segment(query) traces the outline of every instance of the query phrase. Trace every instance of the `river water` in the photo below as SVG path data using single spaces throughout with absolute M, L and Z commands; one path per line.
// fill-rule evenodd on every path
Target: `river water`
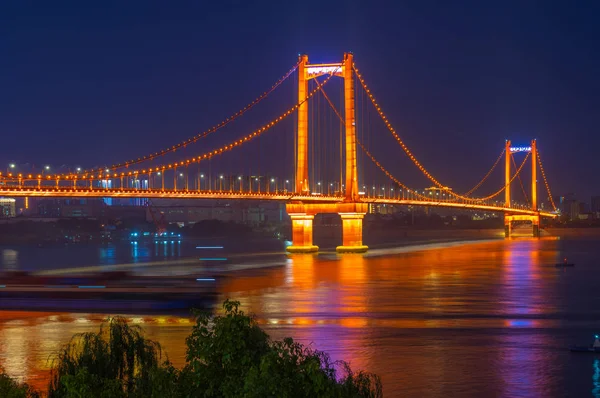
M 225 282 L 221 296 L 240 300 L 245 310 L 254 313 L 261 324 L 275 338 L 292 337 L 330 353 L 333 359 L 346 359 L 354 367 L 375 372 L 382 377 L 385 396 L 432 397 L 600 397 L 600 355 L 569 353 L 568 344 L 589 344 L 595 332 L 600 332 L 599 246 L 596 240 L 579 238 L 568 239 L 544 238 L 485 241 L 458 245 L 445 243 L 395 249 L 376 249 L 365 255 L 337 255 L 331 252 L 316 255 L 270 256 L 273 266 L 251 274 L 241 273 Z M 0 311 L 0 365 L 11 375 L 43 388 L 47 379 L 51 355 L 75 333 L 97 329 L 104 315 Z M 153 244 L 128 247 L 51 248 L 52 255 L 44 248 L 0 248 L 0 266 L 4 269 L 48 269 L 89 265 L 114 266 L 124 262 L 149 261 L 158 257 L 187 257 L 190 249 L 179 246 L 160 247 L 155 257 Z M 189 333 L 192 321 L 189 317 L 166 314 L 162 316 L 126 315 L 134 323 L 141 324 L 149 336 L 161 342 L 171 360 L 177 365 L 184 364 L 185 338 Z M 553 265 L 566 257 L 577 265 L 567 270 Z

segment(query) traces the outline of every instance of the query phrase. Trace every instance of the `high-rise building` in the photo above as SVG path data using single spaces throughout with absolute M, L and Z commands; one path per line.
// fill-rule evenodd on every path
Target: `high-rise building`
M 579 219 L 579 214 L 581 214 L 581 205 L 578 201 L 574 200 L 571 200 L 567 202 L 568 206 L 568 211 L 569 212 L 565 213 L 569 215 L 569 220 L 574 221 Z
M 594 213 L 596 213 L 600 212 L 600 196 L 592 196 L 591 199 L 591 206 L 590 211 Z
M 16 217 L 16 208 L 15 204 L 16 200 L 12 198 L 0 198 L 0 218 L 9 218 Z

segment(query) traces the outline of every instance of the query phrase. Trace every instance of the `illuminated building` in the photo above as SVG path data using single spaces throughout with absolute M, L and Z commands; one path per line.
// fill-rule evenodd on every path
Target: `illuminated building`
M 146 204 L 148 198 L 131 198 L 124 200 L 117 199 L 115 198 L 107 197 L 102 199 L 107 206 L 119 205 L 142 206 Z M 136 179 L 128 182 L 128 188 L 141 189 L 149 189 L 149 183 L 147 179 Z M 114 186 L 113 181 L 109 179 L 110 180 L 102 180 L 98 181 L 98 186 L 103 189 L 112 189 Z
M 0 198 L 0 218 L 11 218 L 16 216 L 16 212 L 15 205 L 16 200 L 12 198 Z

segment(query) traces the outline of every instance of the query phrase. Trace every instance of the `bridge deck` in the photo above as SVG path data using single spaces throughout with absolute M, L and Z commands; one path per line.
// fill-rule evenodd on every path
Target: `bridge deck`
M 241 200 L 297 201 L 307 203 L 339 203 L 344 201 L 344 196 L 320 195 L 299 195 L 290 193 L 278 192 L 269 193 L 265 192 L 206 191 L 188 190 L 136 189 L 88 189 L 79 187 L 75 189 L 71 189 L 63 187 L 56 188 L 46 187 L 22 187 L 0 186 L 0 196 L 19 197 L 54 197 L 103 198 L 107 197 L 118 198 L 145 198 L 184 199 L 218 199 Z M 364 196 L 359 201 L 363 203 L 390 204 L 410 206 L 427 206 L 499 212 L 507 212 L 512 214 L 529 215 L 539 215 L 545 217 L 556 217 L 556 214 L 548 212 L 535 212 L 529 209 L 517 208 L 507 208 L 502 206 L 486 204 L 479 204 L 475 202 L 431 201 L 397 198 L 376 198 Z

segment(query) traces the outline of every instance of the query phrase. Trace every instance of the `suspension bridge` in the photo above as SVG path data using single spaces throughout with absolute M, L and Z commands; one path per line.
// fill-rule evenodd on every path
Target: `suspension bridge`
M 342 218 L 343 244 L 337 248 L 339 252 L 363 252 L 368 249 L 362 242 L 362 221 L 371 204 L 380 204 L 450 208 L 504 213 L 505 236 L 511 237 L 513 221 L 532 223 L 532 236 L 539 236 L 540 218 L 558 215 L 535 139 L 525 146 L 512 146 L 508 139 L 494 164 L 477 184 L 464 193 L 459 193 L 437 179 L 414 155 L 389 121 L 353 60 L 353 54 L 347 52 L 340 63 L 310 64 L 307 55 L 301 55 L 296 65 L 269 89 L 244 107 L 211 128 L 174 145 L 144 156 L 112 165 L 55 172 L 47 166 L 37 170 L 0 172 L 0 196 L 27 197 L 226 199 L 231 200 L 269 200 L 286 202 L 286 210 L 292 221 L 292 245 L 287 249 L 291 252 L 311 252 L 319 250 L 313 243 L 312 231 L 314 215 L 321 213 L 338 213 Z M 294 83 L 292 105 L 267 122 L 245 134 L 232 137 L 222 132 L 275 94 L 290 79 Z M 385 136 L 390 140 L 382 145 L 397 158 L 404 157 L 433 187 L 425 191 L 410 187 L 399 178 L 398 174 L 376 156 L 377 144 Z M 485 195 L 474 194 L 488 181 L 504 158 L 504 177 L 497 188 Z M 266 133 L 287 135 L 290 131 L 293 139 L 278 143 L 282 147 L 266 151 L 255 145 L 262 140 L 274 140 Z M 538 209 L 537 175 L 540 170 L 551 210 Z M 195 154 L 187 153 L 219 132 L 225 142 Z M 294 162 L 290 171 L 276 164 L 260 173 L 261 164 L 277 156 L 280 151 L 286 164 Z M 215 176 L 205 168 L 220 158 L 228 172 Z M 511 195 L 511 187 L 518 180 L 525 201 L 517 203 Z M 528 161 L 531 179 L 529 196 L 521 177 Z M 337 78 L 341 78 L 339 93 L 325 90 Z M 373 119 L 377 119 L 381 128 L 375 128 Z M 519 165 L 514 157 L 524 155 Z M 242 147 L 249 148 L 250 155 L 245 155 Z M 279 128 L 287 123 L 288 128 Z

